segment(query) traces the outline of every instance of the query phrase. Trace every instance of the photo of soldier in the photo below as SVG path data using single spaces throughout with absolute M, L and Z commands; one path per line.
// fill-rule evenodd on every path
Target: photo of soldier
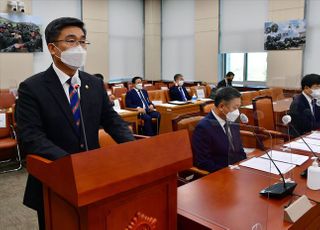
M 42 52 L 43 50 L 42 41 L 42 37 L 40 31 L 40 27 L 34 23 L 30 22 L 16 22 L 12 21 L 7 18 L 3 17 L 4 14 L 0 14 L 0 52 Z
M 265 36 L 264 49 L 267 50 L 280 50 L 297 49 L 301 49 L 305 43 L 306 39 L 306 28 L 304 20 L 290 20 L 290 21 L 278 23 L 270 22 L 265 22 L 265 27 L 264 38 Z

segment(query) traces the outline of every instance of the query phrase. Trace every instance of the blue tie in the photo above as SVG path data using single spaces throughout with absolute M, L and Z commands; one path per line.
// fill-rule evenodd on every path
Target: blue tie
M 78 93 L 76 89 L 70 84 L 71 82 L 71 77 L 67 82 L 70 86 L 69 85 L 69 90 L 70 106 L 72 111 L 75 124 L 75 127 L 77 131 L 78 135 L 80 135 L 80 101 Z
M 183 91 L 182 87 L 179 87 L 179 90 L 183 101 L 187 101 L 187 99 Z
M 141 90 L 138 90 L 140 97 L 142 101 L 145 106 L 145 109 L 148 110 L 148 104 L 144 97 L 143 96 Z

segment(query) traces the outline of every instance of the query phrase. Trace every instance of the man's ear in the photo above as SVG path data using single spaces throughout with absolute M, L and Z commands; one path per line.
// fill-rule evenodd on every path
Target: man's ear
M 57 50 L 55 46 L 51 43 L 50 42 L 47 46 L 50 54 L 53 55 L 57 55 L 56 50 Z

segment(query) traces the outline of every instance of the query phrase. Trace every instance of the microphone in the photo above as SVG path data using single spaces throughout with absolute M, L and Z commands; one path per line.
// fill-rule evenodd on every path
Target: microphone
M 80 101 L 79 106 L 80 116 L 81 128 L 84 139 L 84 143 L 86 151 L 89 151 L 88 147 L 87 138 L 84 122 L 83 117 L 81 105 L 81 101 Z M 81 86 L 81 82 L 79 78 L 74 78 L 74 76 L 71 80 L 71 84 L 73 87 L 77 92 L 79 100 L 80 100 L 80 97 L 79 89 Z
M 263 149 L 262 151 L 266 154 L 279 173 L 283 182 L 277 183 L 270 186 L 260 191 L 260 195 L 262 195 L 271 198 L 275 198 L 279 199 L 284 197 L 293 193 L 293 191 L 297 185 L 297 183 L 293 182 L 286 182 L 284 177 L 280 170 L 277 166 L 272 158 L 267 151 Z M 255 129 L 257 129 L 257 127 L 249 125 L 247 126 L 253 129 L 252 130 L 252 131 L 259 145 L 263 146 L 263 144 L 256 134 Z M 248 117 L 244 114 L 240 114 L 240 121 L 245 124 L 249 121 Z M 263 128 L 264 131 L 268 132 L 269 135 L 272 140 L 272 138 L 271 134 L 268 130 L 264 129 Z
M 292 119 L 290 115 L 285 115 L 282 117 L 282 121 L 284 125 L 288 125 L 295 133 L 303 142 L 307 147 L 313 155 L 315 157 L 318 159 L 318 157 L 316 153 L 314 152 L 310 146 L 305 140 L 291 123 Z M 308 169 L 307 169 L 303 171 L 300 175 L 303 177 L 307 177 Z

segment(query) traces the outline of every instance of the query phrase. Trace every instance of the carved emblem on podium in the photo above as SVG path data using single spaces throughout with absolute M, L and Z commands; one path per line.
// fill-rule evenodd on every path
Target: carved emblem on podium
M 140 212 L 138 212 L 132 219 L 129 225 L 124 229 L 127 230 L 152 230 L 156 229 L 156 225 L 157 219 L 153 217 L 149 217 L 144 214 Z

